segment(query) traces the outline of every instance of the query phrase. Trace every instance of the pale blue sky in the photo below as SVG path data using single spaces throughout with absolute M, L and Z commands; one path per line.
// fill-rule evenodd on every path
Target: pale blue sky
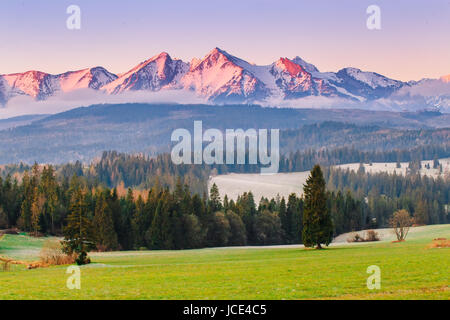
M 216 46 L 244 59 L 259 64 L 269 64 L 282 56 L 291 58 L 297 55 L 314 64 L 322 71 L 335 71 L 343 67 L 352 66 L 371 71 L 375 71 L 400 80 L 415 80 L 425 77 L 437 77 L 450 73 L 450 0 L 385 0 L 323 0 L 313 1 L 285 0 L 230 0 L 226 1 L 204 0 L 131 0 L 123 1 L 101 0 L 1 0 L 0 7 L 0 74 L 37 70 L 54 73 L 100 65 L 115 73 L 125 72 L 138 63 L 162 51 L 166 51 L 172 56 L 188 61 L 194 57 L 202 57 Z M 81 6 L 82 20 L 81 30 L 73 31 L 66 29 L 66 9 L 71 3 Z M 381 6 L 381 30 L 371 31 L 366 28 L 366 9 L 371 3 Z

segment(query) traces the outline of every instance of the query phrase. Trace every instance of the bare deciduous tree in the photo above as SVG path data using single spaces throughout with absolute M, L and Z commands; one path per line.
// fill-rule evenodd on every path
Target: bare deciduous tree
M 414 220 L 406 210 L 402 209 L 395 212 L 394 213 L 389 222 L 392 227 L 393 227 L 398 241 L 404 241 Z

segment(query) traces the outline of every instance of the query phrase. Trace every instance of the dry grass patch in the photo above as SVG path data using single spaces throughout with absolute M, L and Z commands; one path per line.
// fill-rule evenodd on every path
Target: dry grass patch
M 16 260 L 6 257 L 0 257 L 1 269 L 4 271 L 9 271 L 12 264 L 13 265 L 24 265 L 28 269 L 32 269 L 43 268 L 48 267 L 52 265 L 62 265 L 71 264 L 75 262 L 75 257 L 72 255 L 68 255 L 63 252 L 61 245 L 59 241 L 51 240 L 47 240 L 44 244 L 41 250 L 39 260 L 30 262 L 31 261 L 26 261 Z
M 450 240 L 449 240 L 445 238 L 436 238 L 438 239 L 434 239 L 428 246 L 428 248 L 446 248 L 450 247 Z
M 62 265 L 71 264 L 75 262 L 75 255 L 68 255 L 63 252 L 61 244 L 59 241 L 51 240 L 47 240 L 44 244 L 41 250 L 40 255 L 40 260 L 43 264 L 52 265 Z

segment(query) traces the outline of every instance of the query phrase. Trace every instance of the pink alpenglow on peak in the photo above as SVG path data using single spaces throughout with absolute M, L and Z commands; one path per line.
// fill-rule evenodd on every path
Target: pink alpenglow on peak
M 25 95 L 37 100 L 44 100 L 54 95 L 85 89 L 96 90 L 105 94 L 119 94 L 131 91 L 155 92 L 165 90 L 171 95 L 170 90 L 177 90 L 214 103 L 260 103 L 265 105 L 276 106 L 282 102 L 294 107 L 299 103 L 306 106 L 311 101 L 319 101 L 315 105 L 321 107 L 320 103 L 335 104 L 346 106 L 353 105 L 360 108 L 371 107 L 392 110 L 404 110 L 404 104 L 413 105 L 417 109 L 424 109 L 429 101 L 439 100 L 440 110 L 450 110 L 447 83 L 450 83 L 450 74 L 426 83 L 434 90 L 414 90 L 422 86 L 425 80 L 405 82 L 391 79 L 375 72 L 369 72 L 351 67 L 344 68 L 336 72 L 321 72 L 312 64 L 297 56 L 293 59 L 281 58 L 269 65 L 257 65 L 250 63 L 216 47 L 200 59 L 195 58 L 188 62 L 173 58 L 166 52 L 162 52 L 138 64 L 130 70 L 116 75 L 101 67 L 90 68 L 54 75 L 37 71 L 4 75 L 0 75 L 0 105 L 7 105 L 8 101 L 17 96 Z M 404 94 L 411 91 L 420 92 L 421 96 Z M 298 100 L 310 97 L 310 100 Z
M 0 76 L 0 80 L 4 80 L 2 86 L 0 81 L 0 99 L 2 95 L 6 101 L 16 96 L 25 95 L 29 96 L 37 100 L 44 100 L 60 92 L 64 93 L 87 88 L 97 90 L 101 87 L 117 78 L 114 74 L 110 73 L 100 66 L 95 68 L 86 69 L 75 71 L 71 71 L 57 75 L 52 75 L 47 73 L 36 71 L 30 71 L 23 73 L 13 74 Z
M 293 77 L 298 77 L 298 76 L 307 74 L 307 73 L 300 65 L 295 63 L 287 58 L 281 58 L 274 64 L 278 67 L 285 70 Z
M 79 89 L 84 89 L 89 88 L 97 90 L 109 83 L 117 79 L 117 76 L 109 72 L 105 69 L 101 67 L 96 67 L 94 68 L 85 69 L 77 71 L 70 71 L 63 74 L 56 76 L 59 80 L 60 88 L 62 92 L 68 92 L 73 91 Z
M 173 59 L 165 52 L 163 52 L 139 64 L 127 72 L 119 75 L 117 79 L 102 87 L 101 89 L 107 91 L 105 92 L 115 94 L 131 90 L 145 90 L 158 91 L 167 87 L 175 86 L 180 77 L 188 71 L 188 64 L 180 60 Z
M 449 75 L 443 76 L 441 78 L 442 81 L 448 83 L 450 82 L 450 73 Z
M 37 71 L 26 71 L 28 72 L 5 75 L 3 77 L 6 81 L 10 91 L 13 94 L 19 95 L 22 94 L 28 95 L 38 100 L 44 87 L 47 83 L 47 86 L 51 80 L 49 74 L 43 72 Z
M 243 101 L 249 97 L 261 95 L 262 96 L 266 95 L 266 89 L 263 83 L 250 72 L 236 63 L 238 58 L 232 56 L 219 48 L 215 48 L 201 60 L 196 60 L 191 66 L 188 73 L 184 75 L 181 81 L 183 88 L 195 91 L 198 95 L 217 101 L 226 101 L 236 102 Z

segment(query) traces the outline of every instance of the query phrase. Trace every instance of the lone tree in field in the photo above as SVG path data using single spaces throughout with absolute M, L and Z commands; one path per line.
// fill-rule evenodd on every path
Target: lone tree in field
M 332 240 L 333 230 L 333 226 L 330 213 L 327 207 L 327 200 L 325 182 L 322 171 L 319 165 L 315 165 L 310 174 L 304 186 L 304 199 L 303 226 L 303 242 L 306 248 L 316 246 L 317 249 L 322 249 L 321 244 L 329 245 Z
M 406 210 L 402 209 L 395 212 L 394 213 L 389 222 L 392 227 L 393 227 L 398 241 L 404 241 L 414 220 Z

